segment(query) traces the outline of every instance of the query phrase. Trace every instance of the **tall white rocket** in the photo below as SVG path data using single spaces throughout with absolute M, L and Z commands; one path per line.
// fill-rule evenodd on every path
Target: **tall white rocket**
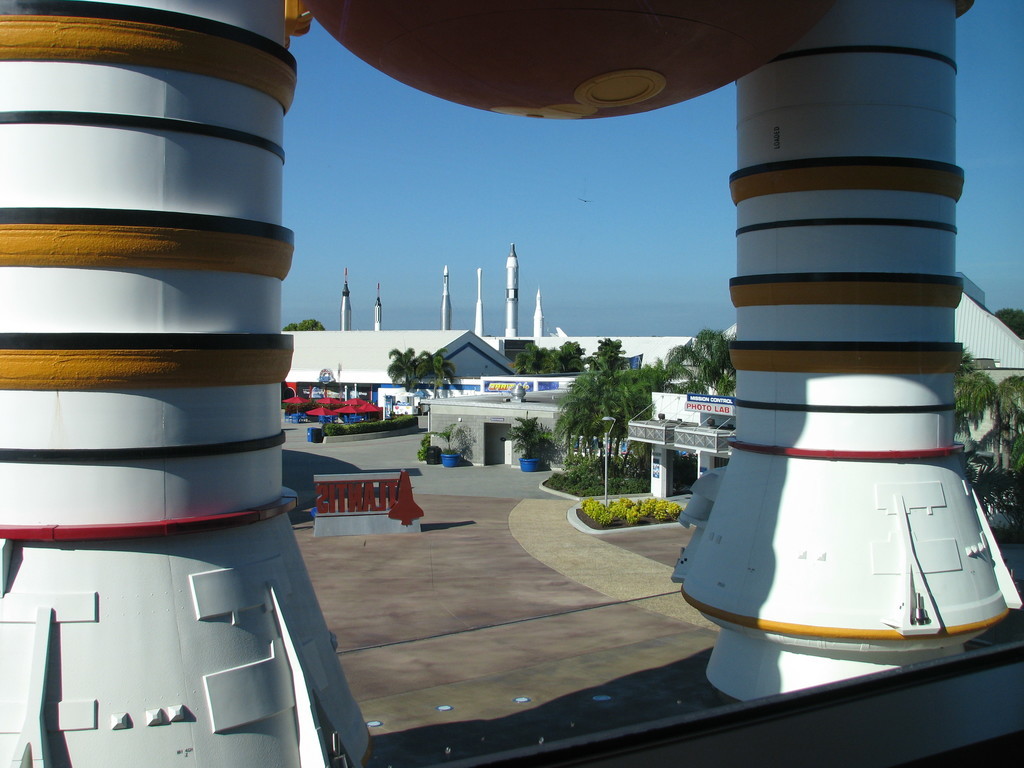
M 340 314 L 340 330 L 344 331 L 348 331 L 352 330 L 352 314 L 350 300 L 350 293 L 347 281 L 347 268 L 345 268 Z
M 377 286 L 377 294 L 374 309 L 374 330 L 379 332 L 382 328 L 382 308 L 380 296 L 380 284 L 378 281 Z
M 451 314 L 452 314 L 449 290 L 449 273 L 448 266 L 445 265 L 443 273 L 443 285 L 441 307 L 441 319 L 440 330 L 451 330 Z
M 536 304 L 533 322 L 533 338 L 540 338 L 544 336 L 544 317 L 542 307 L 541 290 L 538 288 L 536 299 Z
M 474 331 L 477 336 L 483 337 L 484 333 L 483 308 L 482 295 L 482 268 L 477 268 L 477 295 L 475 313 L 475 322 Z
M 518 261 L 513 242 L 510 248 L 510 252 L 506 262 L 507 283 L 506 288 L 506 312 L 505 337 L 515 337 L 519 335 L 518 326 Z

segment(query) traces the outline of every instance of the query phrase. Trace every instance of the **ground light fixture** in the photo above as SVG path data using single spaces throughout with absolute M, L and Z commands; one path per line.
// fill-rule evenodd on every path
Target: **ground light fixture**
M 610 432 L 614 425 L 616 418 L 609 416 L 605 416 L 600 420 L 609 423 L 605 432 L 604 459 L 604 506 L 608 507 L 608 458 L 610 450 Z

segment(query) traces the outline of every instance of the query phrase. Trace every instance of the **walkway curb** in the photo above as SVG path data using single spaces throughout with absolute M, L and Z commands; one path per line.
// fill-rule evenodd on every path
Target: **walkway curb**
M 523 500 L 509 513 L 509 530 L 525 551 L 535 559 L 570 579 L 619 601 L 629 602 L 647 610 L 705 628 L 715 630 L 719 628 L 683 600 L 677 586 L 670 581 L 673 568 L 620 548 L 574 529 L 566 520 L 564 503 L 558 501 Z

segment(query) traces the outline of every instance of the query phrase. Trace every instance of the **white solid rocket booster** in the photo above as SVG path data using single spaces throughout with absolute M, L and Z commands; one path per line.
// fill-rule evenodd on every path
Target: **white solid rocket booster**
M 352 310 L 350 300 L 350 292 L 347 280 L 347 268 L 344 269 L 344 279 L 340 312 L 340 330 L 344 331 L 348 331 L 352 330 Z
M 738 214 L 738 275 L 730 284 L 739 324 L 732 352 L 737 371 L 737 435 L 729 468 L 698 480 L 685 516 L 699 527 L 677 570 L 685 598 L 723 628 L 707 671 L 711 683 L 741 700 L 793 690 L 958 652 L 970 640 L 1020 604 L 983 515 L 964 480 L 954 441 L 952 379 L 962 352 L 953 339 L 953 314 L 962 290 L 954 265 L 954 213 L 963 175 L 954 162 L 954 0 L 906 0 L 896 13 L 888 0 L 841 0 L 798 45 L 738 82 L 738 168 L 730 183 Z
M 22 766 L 179 766 L 184 758 L 214 766 L 322 766 L 362 760 L 369 741 L 358 709 L 352 700 L 285 514 L 294 503 L 281 488 L 280 384 L 290 365 L 290 337 L 280 335 L 280 291 L 292 254 L 291 234 L 281 223 L 282 119 L 294 86 L 294 60 L 281 45 L 285 35 L 281 0 L 156 0 L 131 4 L 60 3 L 58 16 L 36 15 L 46 3 L 4 4 L 0 24 L 5 55 L 0 63 L 0 111 L 10 117 L 0 127 L 0 409 L 3 426 L 0 467 L 0 763 Z
M 474 331 L 477 336 L 484 337 L 483 301 L 482 300 L 482 268 L 477 268 L 477 296 L 475 308 L 475 320 Z
M 448 266 L 445 265 L 443 273 L 443 284 L 441 306 L 441 317 L 440 330 L 451 330 L 451 319 L 452 313 L 449 290 L 449 275 Z
M 506 262 L 506 312 L 505 337 L 515 337 L 519 336 L 518 325 L 518 261 L 513 242 Z

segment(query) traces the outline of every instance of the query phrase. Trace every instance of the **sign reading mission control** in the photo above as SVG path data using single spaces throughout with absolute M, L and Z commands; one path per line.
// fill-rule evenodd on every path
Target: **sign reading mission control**
M 687 393 L 686 398 L 685 410 L 717 414 L 719 415 L 730 416 L 734 414 L 734 407 L 735 399 L 732 397 L 712 395 Z

